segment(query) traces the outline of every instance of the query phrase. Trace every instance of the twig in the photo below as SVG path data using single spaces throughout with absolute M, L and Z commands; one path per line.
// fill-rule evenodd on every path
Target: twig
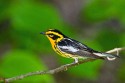
M 51 70 L 45 71 L 40 70 L 42 71 L 40 71 L 30 72 L 26 74 L 24 74 L 17 76 L 9 78 L 3 79 L 0 80 L 0 82 L 3 82 L 4 80 L 4 83 L 13 82 L 11 81 L 20 80 L 30 76 L 37 75 L 51 74 L 53 74 L 63 71 L 65 71 L 69 68 L 77 65 L 80 64 L 92 61 L 96 60 L 98 59 L 87 59 L 85 60 L 79 61 L 78 63 L 74 63 L 63 65 L 57 68 Z M 115 48 L 112 50 L 110 50 L 105 53 L 111 53 L 118 52 L 124 50 L 125 50 L 125 48 Z
M 118 53 L 117 52 L 125 50 L 125 47 L 121 48 L 115 48 L 106 52 L 107 53 L 116 53 L 114 52 Z

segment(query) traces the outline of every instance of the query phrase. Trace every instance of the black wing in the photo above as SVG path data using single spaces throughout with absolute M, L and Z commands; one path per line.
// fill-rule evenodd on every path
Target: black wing
M 95 53 L 99 53 L 99 52 L 94 50 L 83 44 L 75 40 L 67 38 L 65 38 L 61 41 L 57 43 L 59 44 L 57 45 L 59 49 L 60 47 L 60 50 L 69 54 L 76 55 L 80 56 L 87 57 L 99 58 L 99 56 L 92 54 Z

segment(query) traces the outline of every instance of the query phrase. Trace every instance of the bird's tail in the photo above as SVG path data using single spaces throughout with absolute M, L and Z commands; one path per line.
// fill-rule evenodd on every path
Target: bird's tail
M 117 55 L 115 55 L 107 53 L 92 53 L 94 54 L 101 57 L 106 57 L 107 59 L 111 61 L 116 59 L 117 58 L 121 58 Z

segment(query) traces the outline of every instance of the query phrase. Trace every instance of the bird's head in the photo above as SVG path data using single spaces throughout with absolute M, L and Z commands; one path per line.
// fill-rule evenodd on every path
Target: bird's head
M 40 33 L 47 36 L 47 37 L 50 41 L 51 43 L 52 41 L 55 42 L 56 41 L 57 42 L 61 40 L 66 37 L 66 36 L 59 31 L 60 30 L 54 29 L 50 29 L 44 32 L 42 32 Z

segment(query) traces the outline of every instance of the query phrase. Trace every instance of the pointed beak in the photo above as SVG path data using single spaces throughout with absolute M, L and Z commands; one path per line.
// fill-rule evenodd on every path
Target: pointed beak
M 46 35 L 45 32 L 40 32 L 40 34 Z

